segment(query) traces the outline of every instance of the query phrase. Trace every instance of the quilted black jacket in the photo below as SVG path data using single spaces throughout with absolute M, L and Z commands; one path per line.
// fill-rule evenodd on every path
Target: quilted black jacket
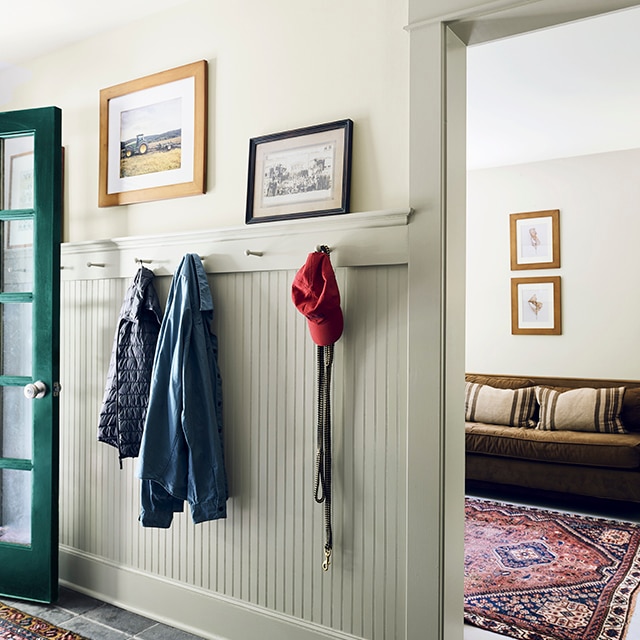
M 120 313 L 109 366 L 105 391 L 99 418 L 98 440 L 118 448 L 120 461 L 124 458 L 138 456 L 148 402 L 152 367 L 163 312 L 153 284 L 154 273 L 142 265 L 126 293 Z

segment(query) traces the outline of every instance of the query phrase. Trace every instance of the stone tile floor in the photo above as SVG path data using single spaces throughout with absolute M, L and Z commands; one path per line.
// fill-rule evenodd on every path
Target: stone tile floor
M 200 636 L 196 636 L 117 607 L 61 586 L 58 601 L 51 605 L 14 600 L 2 597 L 2 602 L 61 627 L 79 634 L 90 640 L 200 640 Z

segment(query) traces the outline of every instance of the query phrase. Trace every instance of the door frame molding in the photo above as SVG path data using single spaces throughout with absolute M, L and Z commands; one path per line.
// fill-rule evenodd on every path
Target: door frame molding
M 463 608 L 464 450 L 463 410 L 464 352 L 464 311 L 465 281 L 461 266 L 465 263 L 466 165 L 460 154 L 461 143 L 466 145 L 466 104 L 461 105 L 461 90 L 466 84 L 466 64 L 461 61 L 466 45 L 523 33 L 640 5 L 639 0 L 524 0 L 481 3 L 444 15 L 425 15 L 424 0 L 409 0 L 410 68 L 410 204 L 415 211 L 410 232 L 409 261 L 408 481 L 407 528 L 407 639 L 420 638 L 424 629 L 436 629 L 439 640 L 461 640 L 463 633 Z

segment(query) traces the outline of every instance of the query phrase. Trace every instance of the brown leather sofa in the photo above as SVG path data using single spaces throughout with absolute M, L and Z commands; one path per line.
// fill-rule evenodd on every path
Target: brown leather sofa
M 488 486 L 498 486 L 611 500 L 640 503 L 640 381 L 511 376 L 495 376 L 480 374 L 466 374 L 467 390 L 465 434 L 466 440 L 466 480 Z M 536 388 L 531 415 L 527 416 L 526 426 L 516 426 L 478 421 L 472 410 L 471 393 L 487 393 L 488 404 L 498 406 L 491 399 L 496 392 L 500 400 L 501 390 L 521 390 L 526 402 L 531 400 L 531 390 Z M 567 424 L 567 410 L 575 398 L 576 409 L 582 394 L 594 395 L 585 389 L 612 390 L 608 392 L 598 391 L 596 395 L 616 393 L 618 398 L 617 432 L 601 432 L 582 424 L 574 431 L 570 416 Z M 565 415 L 559 429 L 540 422 L 542 389 L 550 389 L 561 394 L 574 390 L 573 394 L 564 396 L 554 395 L 555 400 L 564 400 Z M 510 419 L 495 418 L 503 423 Z

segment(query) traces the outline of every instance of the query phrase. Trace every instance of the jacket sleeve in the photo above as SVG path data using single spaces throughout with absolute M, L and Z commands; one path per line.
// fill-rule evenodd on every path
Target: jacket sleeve
M 158 340 L 154 360 L 150 386 L 149 399 L 140 451 L 140 459 L 138 475 L 141 479 L 148 479 L 160 482 L 173 495 L 182 499 L 186 499 L 186 469 L 173 463 L 185 456 L 180 456 L 186 446 L 182 435 L 183 389 L 183 378 L 182 373 L 184 365 L 185 345 L 189 343 L 192 321 L 186 298 L 187 292 L 184 283 L 174 280 Z

